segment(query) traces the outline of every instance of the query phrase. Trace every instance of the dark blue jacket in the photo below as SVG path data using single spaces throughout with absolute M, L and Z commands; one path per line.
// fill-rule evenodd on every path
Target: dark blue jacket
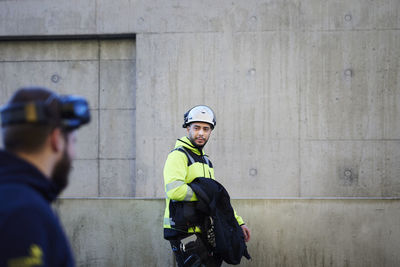
M 0 150 L 0 266 L 46 266 L 50 267 L 57 266 L 74 266 L 73 258 L 70 247 L 58 219 L 52 210 L 50 204 L 57 196 L 61 191 L 35 167 L 29 163 L 10 153 Z

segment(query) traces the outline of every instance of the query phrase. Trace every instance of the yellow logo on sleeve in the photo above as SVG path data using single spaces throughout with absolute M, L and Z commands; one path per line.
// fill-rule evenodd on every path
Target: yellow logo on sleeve
M 43 263 L 43 259 L 42 261 L 43 254 L 42 250 L 38 245 L 34 244 L 33 243 L 30 247 L 29 252 L 29 256 L 12 259 L 8 261 L 8 267 L 26 267 L 41 266 Z

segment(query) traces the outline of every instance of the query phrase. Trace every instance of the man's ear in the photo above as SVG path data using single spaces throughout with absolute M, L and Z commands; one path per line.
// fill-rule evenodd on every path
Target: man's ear
M 65 142 L 63 134 L 60 128 L 55 128 L 51 133 L 49 139 L 50 137 L 50 144 L 51 148 L 54 152 L 58 152 L 63 150 L 65 145 Z

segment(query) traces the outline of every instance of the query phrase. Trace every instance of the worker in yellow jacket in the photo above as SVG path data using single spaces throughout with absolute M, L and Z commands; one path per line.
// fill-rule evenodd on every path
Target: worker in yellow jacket
M 164 167 L 164 179 L 166 195 L 166 207 L 164 217 L 164 238 L 170 241 L 172 249 L 175 255 L 179 267 L 188 266 L 199 266 L 200 262 L 208 266 L 220 266 L 223 261 L 203 251 L 205 249 L 204 242 L 199 225 L 189 225 L 184 223 L 187 214 L 183 215 L 183 210 L 187 213 L 194 212 L 191 208 L 191 204 L 198 200 L 196 195 L 188 184 L 192 182 L 195 178 L 202 177 L 214 179 L 214 173 L 213 166 L 207 155 L 204 154 L 203 149 L 207 142 L 216 124 L 216 120 L 214 112 L 208 106 L 200 105 L 192 108 L 184 114 L 184 120 L 183 127 L 187 129 L 187 136 L 181 138 L 177 140 L 175 147 L 169 154 Z M 236 220 L 243 230 L 244 236 L 246 242 L 250 241 L 250 231 L 244 223 L 243 219 L 235 213 Z M 192 248 L 195 243 L 196 248 Z

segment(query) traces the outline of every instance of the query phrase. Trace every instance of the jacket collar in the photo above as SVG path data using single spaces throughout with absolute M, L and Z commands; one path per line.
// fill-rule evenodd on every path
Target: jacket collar
M 32 188 L 43 196 L 48 202 L 52 202 L 59 194 L 61 191 L 54 183 L 44 176 L 44 174 L 32 164 L 24 160 L 13 154 L 3 150 L 0 150 L 0 186 L 4 184 L 20 184 L 27 185 Z
M 183 146 L 183 147 L 187 148 L 195 153 L 199 155 L 203 155 L 205 154 L 203 150 L 204 149 L 200 149 L 193 145 L 189 138 L 185 136 L 177 140 L 175 147 L 175 148 Z

